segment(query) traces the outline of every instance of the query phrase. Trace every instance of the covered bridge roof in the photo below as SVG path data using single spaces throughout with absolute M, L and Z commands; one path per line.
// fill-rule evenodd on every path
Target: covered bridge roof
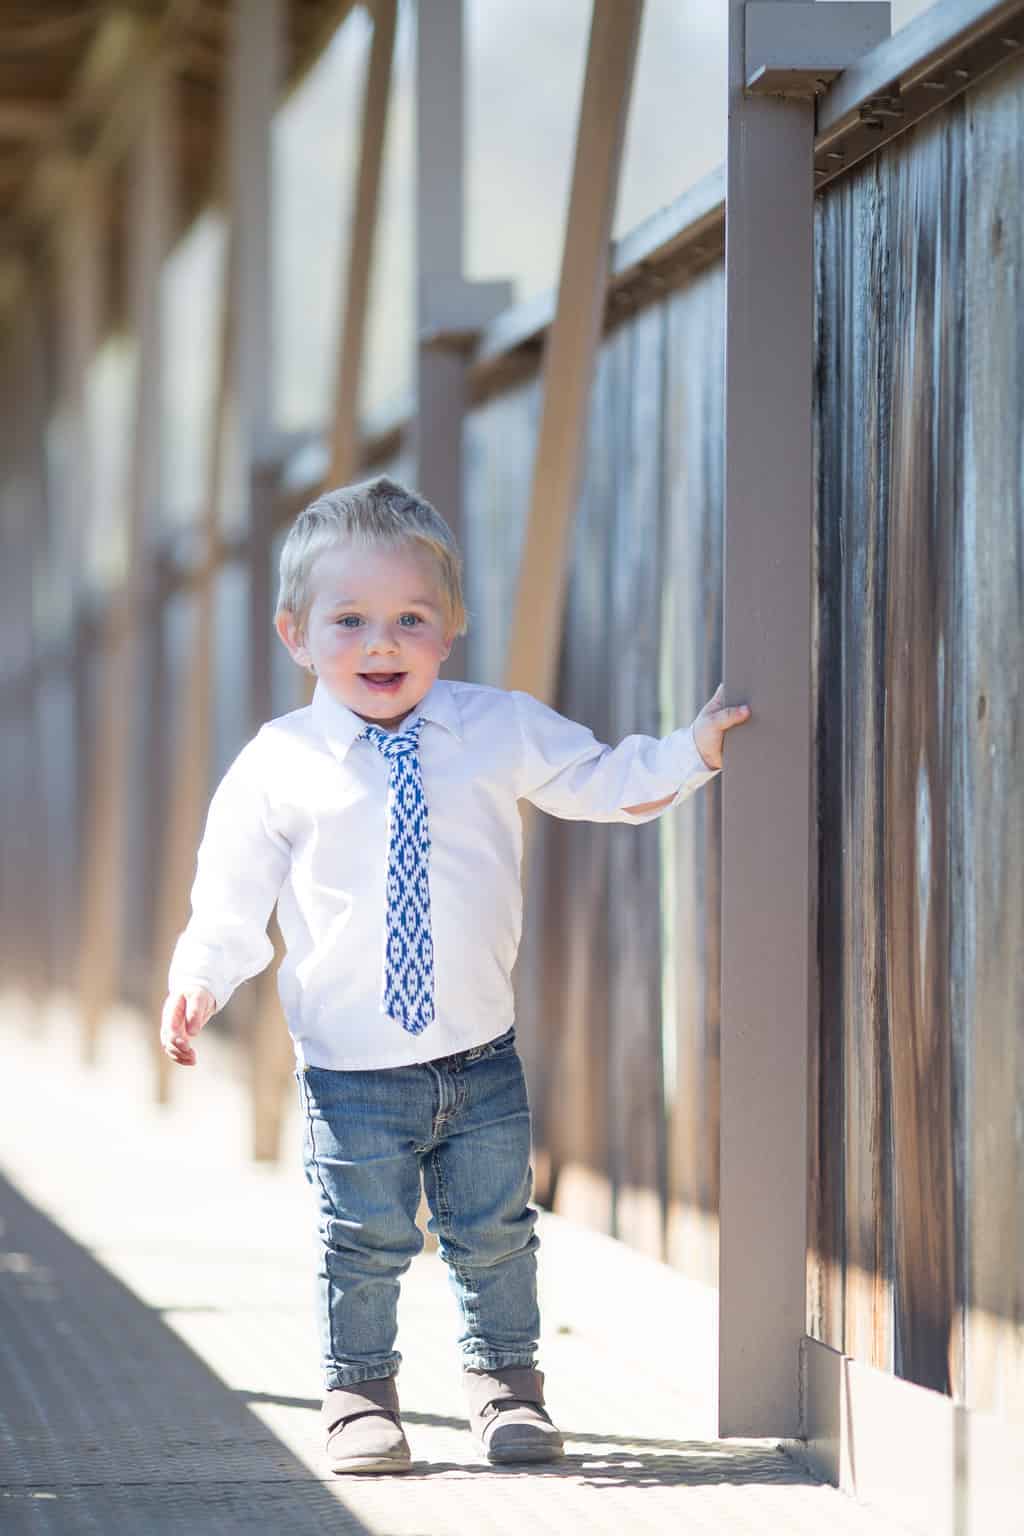
M 130 141 L 153 61 L 160 55 L 168 61 L 178 94 L 177 209 L 187 221 L 210 195 L 226 61 L 230 40 L 233 0 L 5 0 L 0 10 L 0 308 L 15 291 L 26 259 L 30 261 L 66 202 L 77 175 L 97 154 L 113 165 Z M 293 83 L 305 72 L 349 9 L 353 0 L 287 0 L 286 79 Z

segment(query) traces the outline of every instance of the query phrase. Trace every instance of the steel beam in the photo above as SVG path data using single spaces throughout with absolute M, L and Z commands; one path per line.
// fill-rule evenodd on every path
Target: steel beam
M 812 1017 L 811 899 L 813 879 L 811 781 L 813 718 L 811 675 L 813 188 L 814 103 L 755 99 L 745 94 L 744 0 L 729 0 L 729 95 L 726 222 L 726 420 L 724 566 L 724 673 L 727 703 L 749 701 L 755 721 L 730 744 L 729 768 L 723 777 L 720 1191 L 720 1432 L 725 1436 L 799 1434 L 799 1345 L 804 1333 L 808 1163 L 808 1048 Z

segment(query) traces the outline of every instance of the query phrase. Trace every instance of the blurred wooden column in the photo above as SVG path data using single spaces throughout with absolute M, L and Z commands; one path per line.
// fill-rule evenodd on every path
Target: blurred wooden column
M 728 768 L 722 779 L 722 925 L 720 1173 L 720 1434 L 795 1437 L 800 1434 L 799 1347 L 805 1329 L 808 1157 L 808 1055 L 811 1024 L 813 837 L 810 773 L 813 720 L 811 641 L 814 100 L 755 99 L 745 94 L 744 0 L 729 0 L 728 147 L 726 218 L 726 414 L 724 561 L 724 665 L 727 703 L 750 701 L 755 719 L 730 742 Z
M 463 275 L 465 149 L 464 138 L 463 0 L 432 0 L 417 6 L 416 61 L 416 220 L 417 266 L 416 315 L 417 340 L 415 445 L 416 487 L 446 519 L 464 549 L 462 426 L 466 403 L 466 378 L 471 347 L 486 323 L 512 300 L 512 285 L 504 281 L 468 282 Z M 448 678 L 466 677 L 465 638 L 459 637 L 443 670 Z
M 250 736 L 272 715 L 271 672 L 273 592 L 271 554 L 278 470 L 273 458 L 274 442 L 272 386 L 274 364 L 272 266 L 272 121 L 283 83 L 287 6 L 283 0 L 238 0 L 234 9 L 229 98 L 228 156 L 234 231 L 229 287 L 234 311 L 234 389 L 238 452 L 246 510 L 249 611 L 247 654 Z M 291 1045 L 277 996 L 275 975 L 282 951 L 275 920 L 270 926 L 276 953 L 274 967 L 262 975 L 250 991 L 251 1145 L 254 1157 L 272 1159 L 277 1155 L 285 1090 L 293 1061 Z
M 105 612 L 97 614 L 94 594 L 88 593 L 87 626 L 80 632 L 82 679 L 85 786 L 83 798 L 84 852 L 79 990 L 83 1061 L 93 1064 L 97 1057 L 101 1021 L 114 996 L 121 937 L 119 929 L 121 907 L 119 882 L 123 845 L 120 793 L 122 788 L 120 736 L 124 728 L 122 661 L 122 635 L 125 625 L 128 594 L 124 589 L 108 593 Z M 99 666 L 99 688 L 93 686 L 92 672 Z
M 135 414 L 126 508 L 126 559 L 122 586 L 110 593 L 102 622 L 101 648 L 105 654 L 92 762 L 81 984 L 84 1059 L 95 1061 L 102 1014 L 122 989 L 129 904 L 140 895 L 127 875 L 144 817 L 139 801 L 146 793 L 137 753 L 143 714 L 152 705 L 142 698 L 143 669 L 140 658 L 145 604 L 151 589 L 151 537 L 160 491 L 160 429 L 162 385 L 160 326 L 160 269 L 169 238 L 169 82 L 157 63 L 152 70 L 140 136 L 129 157 L 130 232 L 128 258 L 131 314 L 137 341 L 135 372 Z M 142 931 L 133 924 L 133 939 Z
M 381 171 L 389 108 L 396 23 L 397 0 L 372 0 L 373 33 L 364 90 L 359 162 L 353 210 L 349 225 L 349 254 L 343 298 L 331 430 L 329 488 L 349 482 L 357 473 L 359 461 L 359 414 L 369 299 L 371 269 L 378 224 Z
M 162 848 L 159 865 L 151 1014 L 155 1096 L 158 1102 L 168 1102 L 173 1065 L 161 1048 L 157 1026 L 166 989 L 168 967 L 175 940 L 188 919 L 190 890 L 208 802 L 212 747 L 214 590 L 219 554 L 219 515 L 222 501 L 229 402 L 234 369 L 235 269 L 232 247 L 237 235 L 229 209 L 213 392 L 214 406 L 207 437 L 205 469 L 206 487 L 199 520 L 200 546 L 192 581 L 194 593 L 194 619 L 189 635 L 180 700 L 173 714 L 176 729 L 166 748 L 172 765 L 168 799 L 162 815 Z
M 23 960 L 37 1001 L 41 1001 L 58 978 L 53 961 L 55 950 L 51 833 L 47 815 L 45 751 L 44 671 L 50 663 L 52 648 L 50 603 L 41 615 L 36 589 L 49 557 L 46 484 L 47 388 L 42 286 L 38 277 L 26 275 L 15 337 L 20 356 L 16 385 L 22 419 L 16 451 L 21 453 L 23 590 L 15 596 L 24 613 L 24 639 L 27 676 L 28 743 L 25 756 L 28 859 L 24 867 L 29 925 Z M 40 618 L 47 628 L 40 633 Z
M 505 676 L 505 687 L 524 690 L 551 704 L 557 678 L 571 537 L 583 468 L 591 391 L 606 302 L 611 233 L 620 173 L 622 149 L 643 7 L 642 0 L 594 0 L 589 46 L 555 316 L 546 341 L 542 377 L 542 406 L 530 501 Z
M 168 70 L 154 64 L 139 137 L 130 159 L 130 210 L 128 265 L 132 327 L 136 336 L 135 421 L 129 476 L 130 544 L 122 702 L 124 738 L 122 743 L 124 786 L 121 820 L 126 843 L 120 865 L 121 891 L 119 978 L 124 995 L 143 1010 L 147 1007 L 152 972 L 158 847 L 158 806 L 155 794 L 154 757 L 164 732 L 164 713 L 159 695 L 161 612 L 157 583 L 156 542 L 159 534 L 163 473 L 165 383 L 161 280 L 176 221 L 176 135 L 174 82 Z
M 0 563 L 0 601 L 3 615 L 4 641 L 0 672 L 5 747 L 1 772 L 4 865 L 0 871 L 0 913 L 4 973 L 9 982 L 26 988 L 35 1004 L 42 1000 L 46 989 L 48 929 L 46 900 L 47 834 L 43 795 L 44 773 L 40 742 L 40 669 L 34 586 L 45 552 L 45 508 L 40 457 L 45 436 L 45 418 L 40 397 L 40 353 L 36 294 L 23 275 L 18 309 L 0 346 L 2 450 L 10 484 L 3 508 L 3 559 Z
M 525 533 L 504 680 L 506 688 L 521 690 L 554 705 L 572 534 L 583 471 L 591 396 L 605 312 L 611 236 L 637 46 L 643 11 L 642 0 L 594 0 L 555 316 L 547 337 L 542 370 L 542 403 L 528 517 Z M 579 1123 L 604 1123 L 609 1107 L 594 1096 L 602 1080 L 586 1064 L 590 1043 L 582 1030 L 575 1039 L 552 1043 L 545 1029 L 538 1040 L 524 1039 L 524 1055 L 533 1081 L 543 1084 L 553 1076 L 552 1063 L 561 1057 L 574 1099 L 561 1110 Z M 612 1207 L 608 1178 L 578 1164 L 566 1170 L 558 1195 L 563 1208 L 603 1214 Z M 523 802 L 524 890 L 528 898 L 534 868 L 530 857 L 537 812 Z M 536 1149 L 538 1184 L 547 1188 L 551 1171 L 540 1148 Z M 561 990 L 545 1010 L 553 1020 L 561 1016 Z M 577 1133 L 571 1144 L 582 1145 L 584 1137 Z M 536 875 L 547 880 L 542 862 Z
M 398 0 L 371 0 L 373 31 L 364 89 L 360 150 L 353 210 L 347 226 L 349 254 L 342 297 L 336 353 L 335 384 L 329 429 L 329 464 L 322 491 L 356 480 L 360 465 L 360 408 L 373 253 L 379 219 L 381 170 L 389 109 Z M 299 684 L 303 702 L 310 703 L 316 685 L 313 674 L 304 674 Z
M 69 645 L 72 680 L 73 752 L 77 789 L 73 812 L 74 826 L 73 845 L 66 850 L 65 878 L 73 889 L 69 905 L 74 933 L 65 950 L 82 1006 L 82 1053 L 86 1061 L 92 1057 L 95 1041 L 84 1003 L 90 977 L 87 951 L 92 825 L 89 768 L 96 723 L 90 718 L 89 665 L 92 632 L 83 577 L 95 504 L 95 464 L 87 407 L 88 372 L 97 349 L 100 331 L 102 281 L 103 201 L 99 179 L 94 176 L 82 180 L 58 239 L 56 269 L 58 417 L 62 427 L 57 436 L 58 459 L 53 495 L 74 509 L 67 521 L 67 578 L 65 589 L 71 614 Z

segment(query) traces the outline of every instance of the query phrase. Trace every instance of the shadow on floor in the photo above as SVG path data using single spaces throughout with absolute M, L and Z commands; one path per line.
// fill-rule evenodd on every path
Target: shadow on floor
M 763 1484 L 819 1486 L 821 1481 L 782 1451 L 763 1446 L 725 1441 L 690 1441 L 578 1432 L 561 1425 L 568 1452 L 562 1462 L 524 1466 L 415 1461 L 412 1475 L 423 1477 L 443 1474 L 572 1478 L 592 1486 L 645 1487 Z M 402 1409 L 404 1424 L 469 1432 L 468 1419 Z M 260 1393 L 242 1394 L 246 1401 L 316 1409 L 320 1401 Z M 619 1446 L 628 1448 L 622 1451 L 606 1449 Z M 591 1452 L 580 1449 L 586 1446 L 595 1447 Z
M 8 1536 L 36 1533 L 164 1536 L 168 1532 L 289 1532 L 289 1536 L 369 1536 L 327 1481 L 297 1458 L 159 1317 L 0 1175 L 0 1529 Z

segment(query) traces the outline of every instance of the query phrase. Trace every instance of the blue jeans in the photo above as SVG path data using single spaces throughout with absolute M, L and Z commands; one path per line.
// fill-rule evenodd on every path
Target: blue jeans
M 402 1356 L 395 1348 L 399 1281 L 424 1243 L 416 1223 L 421 1175 L 431 1213 L 427 1229 L 437 1237 L 464 1324 L 459 1340 L 463 1367 L 489 1370 L 534 1364 L 539 1331 L 536 1279 L 536 1210 L 531 1207 L 530 1110 L 513 1028 L 489 1043 L 423 1064 L 375 1070 L 335 1070 L 310 1066 L 295 1072 L 305 1112 L 304 1166 L 318 1199 L 320 1243 L 316 1287 L 324 1391 L 397 1373 Z

